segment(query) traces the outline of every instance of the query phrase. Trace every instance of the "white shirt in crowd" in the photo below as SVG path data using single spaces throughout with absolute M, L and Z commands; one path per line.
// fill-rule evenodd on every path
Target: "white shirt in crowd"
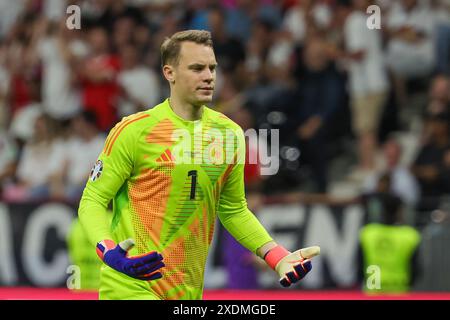
M 95 163 L 103 148 L 105 140 L 105 136 L 103 134 L 99 134 L 90 141 L 85 141 L 77 137 L 70 138 L 69 140 L 64 143 L 64 147 L 59 150 L 62 154 L 58 157 L 62 159 L 60 170 L 66 170 L 63 173 L 67 180 L 66 181 L 68 185 L 76 186 L 85 184 L 89 175 L 91 169 Z
M 305 37 L 307 26 L 307 22 L 305 16 L 305 12 L 301 6 L 294 6 L 286 12 L 283 22 L 283 28 L 291 33 L 293 38 L 296 43 L 302 43 Z M 313 14 L 315 23 L 321 27 L 325 27 L 329 25 L 331 21 L 332 15 L 328 6 L 324 4 L 316 4 L 313 10 Z
M 56 173 L 62 162 L 62 155 L 64 151 L 64 144 L 59 140 L 54 140 L 53 142 L 47 143 L 41 143 L 35 144 L 27 143 L 24 148 L 20 159 L 17 171 L 17 176 L 20 180 L 28 183 L 28 187 L 37 187 L 48 183 L 51 176 Z
M 159 100 L 160 85 L 159 84 L 158 79 L 154 71 L 144 66 L 138 66 L 129 70 L 122 70 L 118 76 L 118 82 L 131 97 L 145 103 L 150 108 L 157 104 Z M 122 100 L 119 105 L 120 116 L 126 116 L 138 111 L 135 105 L 130 102 L 131 101 Z
M 81 97 L 79 92 L 75 89 L 71 83 L 71 72 L 60 51 L 56 38 L 44 38 L 39 42 L 38 49 L 39 56 L 42 60 L 44 73 L 43 74 L 42 90 L 43 106 L 46 112 L 56 119 L 66 119 L 76 114 L 81 108 Z M 87 47 L 80 41 L 73 41 L 69 43 L 69 49 L 74 55 L 82 56 L 87 53 Z
M 387 17 L 387 21 L 386 25 L 389 29 L 394 30 L 403 27 L 410 27 L 425 34 L 425 38 L 417 43 L 412 43 L 396 38 L 391 39 L 388 44 L 387 51 L 388 64 L 397 72 L 407 77 L 422 76 L 428 74 L 434 66 L 434 46 L 433 42 L 434 36 L 434 27 L 433 16 L 429 6 L 424 3 L 419 1 L 417 5 L 409 12 L 404 9 L 400 2 L 395 2 L 392 6 Z
M 15 114 L 10 124 L 9 130 L 9 134 L 14 138 L 22 140 L 26 142 L 31 140 L 34 135 L 34 126 L 37 119 L 43 113 L 43 109 L 41 103 L 30 103 L 19 110 Z
M 368 94 L 385 92 L 388 88 L 389 84 L 383 56 L 382 44 L 380 31 L 377 29 L 368 29 L 366 23 L 367 17 L 363 12 L 357 11 L 353 11 L 346 20 L 344 28 L 344 34 L 347 51 L 353 52 L 363 50 L 365 54 L 361 61 L 356 61 L 353 60 L 349 62 L 349 88 L 352 95 L 363 96 Z

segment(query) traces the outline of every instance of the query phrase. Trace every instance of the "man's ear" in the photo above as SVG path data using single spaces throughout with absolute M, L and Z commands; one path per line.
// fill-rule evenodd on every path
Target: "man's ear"
M 174 84 L 175 82 L 175 71 L 173 67 L 174 66 L 168 65 L 167 64 L 163 66 L 163 72 L 164 76 L 169 83 Z

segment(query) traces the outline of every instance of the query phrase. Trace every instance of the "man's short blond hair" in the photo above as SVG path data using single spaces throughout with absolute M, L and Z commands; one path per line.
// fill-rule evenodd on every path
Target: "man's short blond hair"
M 188 41 L 208 46 L 212 48 L 213 44 L 211 34 L 209 31 L 203 30 L 185 30 L 173 34 L 170 38 L 168 37 L 164 40 L 161 46 L 161 60 L 162 66 L 168 64 L 177 65 L 179 61 L 180 50 L 181 48 L 181 43 Z

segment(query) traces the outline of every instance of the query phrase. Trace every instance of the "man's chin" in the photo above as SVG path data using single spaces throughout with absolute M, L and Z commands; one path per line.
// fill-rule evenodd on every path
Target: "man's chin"
M 212 96 L 202 96 L 197 98 L 197 102 L 200 104 L 206 104 L 212 102 Z

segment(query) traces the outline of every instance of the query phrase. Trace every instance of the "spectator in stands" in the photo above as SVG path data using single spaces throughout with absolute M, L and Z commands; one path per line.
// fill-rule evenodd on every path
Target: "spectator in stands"
M 371 2 L 367 0 L 353 0 L 353 5 L 348 7 L 343 33 L 345 42 L 346 52 L 341 56 L 347 60 L 349 69 L 349 91 L 351 102 L 352 119 L 353 131 L 358 140 L 358 163 L 357 168 L 351 175 L 355 178 L 362 178 L 375 169 L 375 161 L 378 144 L 377 140 L 379 127 L 389 88 L 388 79 L 384 63 L 380 30 L 375 29 L 371 30 L 366 25 L 366 10 Z
M 326 29 L 329 25 L 331 21 L 332 15 L 330 8 L 324 1 L 318 1 L 305 0 L 301 1 L 296 1 L 296 4 L 288 9 L 284 16 L 282 25 L 284 30 L 288 31 L 290 35 L 296 44 L 301 45 L 303 44 L 307 35 L 311 33 L 312 29 Z
M 40 92 L 39 69 L 35 59 L 33 59 L 34 55 L 33 47 L 30 44 L 30 32 L 24 24 L 17 23 L 17 30 L 11 33 L 11 38 L 7 49 L 5 65 L 9 80 L 8 86 L 7 101 L 9 108 L 9 116 L 12 117 L 20 110 L 35 102 L 40 101 Z
M 448 179 L 445 175 L 445 156 L 450 148 L 450 137 L 449 126 L 450 120 L 448 111 L 434 113 L 430 112 L 426 113 L 424 138 L 423 143 L 413 164 L 412 171 L 418 180 L 421 188 L 421 192 L 422 196 L 419 205 L 419 209 L 423 211 L 433 210 L 437 208 L 439 204 L 440 198 L 445 192 L 443 179 Z
M 136 47 L 131 44 L 126 44 L 120 48 L 120 55 L 122 67 L 121 71 L 118 73 L 117 80 L 121 90 L 121 94 L 119 104 L 119 116 L 121 117 L 129 115 L 146 109 L 157 104 L 160 98 L 160 91 L 158 78 L 154 71 L 141 63 L 141 57 Z
M 98 26 L 94 26 L 88 32 L 88 40 L 91 52 L 84 62 L 81 68 L 81 77 L 83 89 L 83 105 L 89 110 L 95 112 L 97 119 L 97 124 L 102 131 L 106 131 L 112 127 L 118 120 L 117 113 L 117 101 L 119 94 L 119 88 L 117 82 L 117 75 L 120 70 L 120 61 L 118 56 L 111 53 L 109 40 L 107 32 L 105 28 Z
M 434 34 L 434 28 L 430 7 L 418 0 L 401 0 L 393 4 L 387 18 L 386 26 L 389 38 L 387 46 L 387 63 L 394 76 L 395 90 L 401 106 L 404 106 L 408 98 L 406 87 L 406 81 L 425 77 L 430 75 L 434 69 L 435 63 L 435 56 L 433 40 Z
M 258 19 L 252 24 L 251 35 L 249 39 L 246 43 L 246 58 L 245 65 L 247 72 L 247 78 L 248 85 L 259 84 L 266 81 L 270 74 L 265 72 L 266 70 L 267 56 L 274 39 L 274 26 L 268 21 L 262 19 Z
M 287 32 L 276 28 L 273 33 L 273 40 L 267 52 L 266 63 L 266 73 L 269 74 L 273 82 L 278 82 L 284 86 L 289 87 L 295 86 L 295 81 L 293 73 L 293 69 L 295 62 L 293 58 L 297 49 L 296 45 Z
M 367 192 L 373 192 L 378 184 L 381 177 L 386 174 L 389 174 L 392 180 L 390 192 L 395 195 L 401 198 L 404 203 L 412 207 L 418 202 L 420 195 L 420 191 L 419 186 L 415 178 L 410 171 L 408 167 L 402 164 L 402 146 L 397 142 L 395 138 L 390 138 L 385 143 L 383 147 L 384 161 L 383 168 L 377 172 L 374 172 L 371 176 L 367 177 L 364 183 L 364 190 Z
M 325 192 L 328 184 L 328 175 L 327 171 L 328 167 L 326 145 L 326 141 L 327 127 L 336 111 L 342 106 L 344 93 L 344 89 L 342 79 L 327 55 L 325 48 L 325 42 L 317 37 L 306 42 L 303 54 L 303 61 L 304 65 L 299 75 L 297 93 L 291 103 L 297 106 L 295 118 L 297 125 L 296 132 L 301 153 L 301 162 L 305 162 L 311 166 L 317 185 L 316 191 L 321 192 Z
M 7 111 L 10 135 L 18 142 L 19 149 L 22 150 L 23 144 L 32 137 L 37 117 L 43 110 L 41 92 L 42 94 L 42 69 L 37 58 L 36 45 L 38 39 L 33 36 L 33 32 L 45 26 L 35 13 L 28 13 L 28 17 L 29 21 L 21 21 L 27 16 L 22 13 L 23 17 L 17 21 L 10 33 L 9 38 L 6 42 L 8 47 L 6 54 L 6 59 L 5 63 L 8 80 L 5 105 L 9 110 Z
M 57 139 L 55 122 L 48 115 L 42 114 L 36 120 L 34 128 L 34 134 L 32 140 L 26 143 L 20 158 L 16 174 L 17 184 L 6 187 L 4 196 L 9 200 L 45 199 L 51 195 L 50 184 L 51 177 L 61 165 L 61 156 L 64 152 L 62 143 Z
M 87 46 L 82 40 L 78 38 L 78 33 L 67 29 L 65 16 L 62 21 L 50 23 L 45 20 L 40 20 L 34 31 L 34 41 L 36 44 L 36 53 L 43 65 L 42 86 L 41 85 L 43 107 L 46 113 L 59 120 L 66 120 L 72 117 L 81 110 L 81 98 L 76 77 L 76 70 L 79 65 L 81 60 L 87 55 Z
M 262 19 L 254 20 L 251 36 L 246 45 L 245 75 L 245 79 L 238 79 L 234 77 L 234 82 L 237 88 L 244 88 L 243 93 L 243 104 L 250 108 L 253 114 L 264 117 L 268 114 L 271 107 L 278 104 L 280 96 L 288 89 L 285 81 L 284 81 L 277 76 L 278 72 L 275 67 L 271 67 L 268 58 L 268 54 L 274 42 L 275 36 L 275 29 L 271 22 Z
M 208 27 L 211 32 L 213 40 L 214 50 L 216 57 L 216 59 L 221 62 L 219 66 L 224 73 L 233 73 L 237 68 L 242 67 L 243 63 L 245 60 L 245 48 L 243 44 L 239 39 L 229 35 L 228 34 L 225 29 L 225 14 L 221 8 L 216 6 L 211 8 L 208 15 Z
M 290 68 L 289 60 L 281 63 L 275 58 L 276 54 L 271 50 L 276 47 L 278 32 L 274 25 L 269 21 L 262 19 L 256 19 L 253 24 L 251 37 L 246 44 L 245 79 L 238 79 L 234 78 L 234 82 L 237 88 L 245 88 L 243 95 L 245 100 L 244 104 L 250 108 L 253 114 L 259 117 L 265 118 L 274 107 L 276 108 L 282 104 L 281 100 L 286 98 L 285 93 L 291 90 L 295 87 L 295 82 L 291 74 L 284 72 Z
M 83 111 L 72 119 L 71 125 L 73 134 L 65 143 L 60 157 L 61 161 L 56 170 L 52 176 L 52 196 L 57 197 L 62 197 L 74 201 L 79 200 L 91 169 L 101 152 L 105 141 L 105 136 L 97 129 L 95 113 L 91 111 Z

